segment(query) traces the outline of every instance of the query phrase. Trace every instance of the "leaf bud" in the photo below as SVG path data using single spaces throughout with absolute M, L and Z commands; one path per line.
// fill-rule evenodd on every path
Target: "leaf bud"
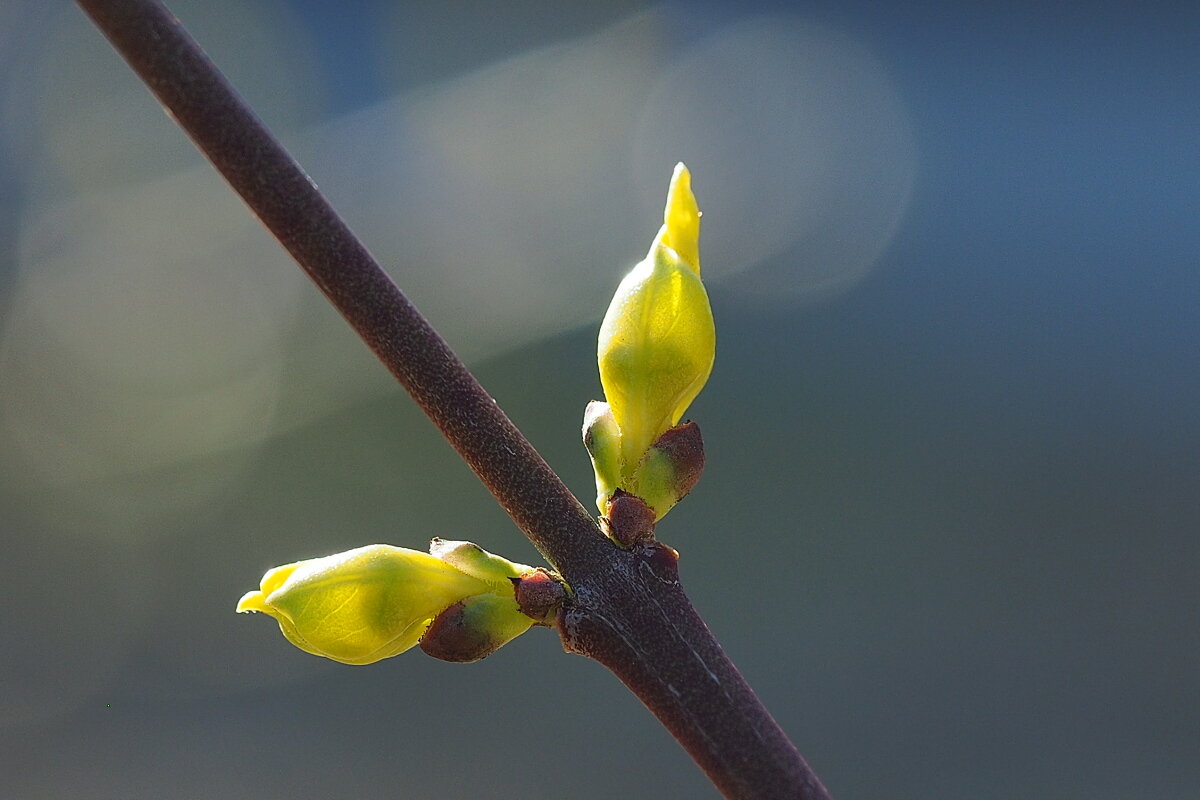
M 262 612 L 274 618 L 287 640 L 304 651 L 348 664 L 367 664 L 399 654 L 416 645 L 432 621 L 454 606 L 463 605 L 469 628 L 489 643 L 487 652 L 459 660 L 476 660 L 528 629 L 534 621 L 519 612 L 511 579 L 533 570 L 493 555 L 468 542 L 448 542 L 440 539 L 432 543 L 433 554 L 382 544 L 369 545 L 335 555 L 296 562 L 269 570 L 263 577 L 259 589 L 243 596 L 235 609 L 239 612 Z
M 616 486 L 629 490 L 634 473 L 649 448 L 663 433 L 676 424 L 711 374 L 715 353 L 715 328 L 707 293 L 701 280 L 698 245 L 700 213 L 690 186 L 690 173 L 679 163 L 672 178 L 661 228 L 646 257 L 621 281 L 601 325 L 597 353 L 601 381 L 609 409 L 619 431 L 621 480 Z M 614 461 L 605 450 L 610 432 L 600 413 L 591 417 L 593 438 L 603 456 L 597 467 L 597 483 L 602 495 L 611 482 Z
M 553 624 L 569 594 L 569 589 L 559 576 L 544 568 L 536 568 L 513 580 L 516 601 L 522 613 L 534 620 L 534 624 L 549 626 Z
M 605 515 L 601 520 L 603 529 L 609 537 L 626 548 L 652 540 L 656 519 L 655 510 L 640 497 L 618 489 L 607 504 Z
M 656 521 L 661 518 L 696 485 L 702 473 L 705 460 L 703 442 L 699 427 L 694 421 L 671 427 L 659 437 L 647 452 L 638 466 L 631 482 L 631 492 L 635 494 L 654 510 Z
M 430 554 L 463 572 L 487 584 L 495 591 L 506 592 L 511 586 L 511 580 L 532 569 L 528 566 L 516 564 L 485 550 L 472 542 L 449 540 L 435 538 L 430 541 Z
M 622 477 L 621 440 L 621 432 L 607 403 L 600 401 L 591 401 L 585 409 L 583 429 L 583 440 L 591 458 L 596 480 L 597 496 L 596 501 L 598 510 L 604 515 L 609 499 L 621 484 Z
M 420 639 L 420 647 L 428 655 L 448 662 L 465 663 L 477 661 L 491 654 L 508 642 L 525 632 L 535 624 L 533 619 L 521 613 L 514 598 L 482 593 L 457 602 L 436 616 Z

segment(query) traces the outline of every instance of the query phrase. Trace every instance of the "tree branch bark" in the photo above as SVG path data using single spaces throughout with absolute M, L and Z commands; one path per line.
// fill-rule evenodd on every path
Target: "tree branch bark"
M 305 174 L 172 15 L 156 0 L 77 0 L 79 4 L 179 124 L 437 426 L 574 593 L 561 615 L 559 631 L 566 649 L 596 659 L 615 673 L 669 729 L 726 797 L 762 800 L 829 798 L 824 787 L 718 645 L 680 587 L 673 550 L 656 543 L 626 551 L 604 538 L 596 523 L 443 340 L 400 291 Z

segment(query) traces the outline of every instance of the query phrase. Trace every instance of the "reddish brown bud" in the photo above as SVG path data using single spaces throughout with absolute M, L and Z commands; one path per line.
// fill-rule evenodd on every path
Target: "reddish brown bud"
M 644 566 L 660 581 L 673 585 L 678 584 L 678 567 L 679 553 L 672 548 L 660 542 L 651 542 L 642 546 L 637 554 Z
M 681 499 L 689 493 L 699 479 L 704 467 L 704 454 L 703 443 L 699 428 L 695 423 L 689 422 L 673 427 L 664 432 L 645 453 L 634 472 L 631 482 L 623 488 L 641 499 L 654 510 L 656 519 L 660 519 Z
M 641 543 L 653 540 L 656 511 L 640 498 L 618 489 L 609 502 L 606 516 L 603 521 L 610 537 L 623 546 L 628 548 Z
M 703 441 L 699 427 L 695 422 L 689 421 L 670 428 L 655 441 L 651 448 L 663 452 L 674 466 L 675 491 L 677 499 L 681 499 L 689 493 L 699 480 L 703 471 L 705 460 Z
M 440 613 L 429 626 L 420 641 L 420 647 L 427 654 L 445 661 L 463 663 L 479 660 L 495 650 L 487 633 L 471 626 L 466 623 L 465 604 L 459 601 Z
M 536 625 L 551 625 L 567 595 L 567 590 L 561 580 L 544 568 L 539 567 L 516 578 L 512 578 L 516 601 L 521 612 L 534 620 Z
M 519 612 L 513 599 L 488 593 L 470 597 L 453 604 L 435 617 L 420 640 L 420 646 L 425 653 L 441 660 L 459 663 L 473 662 L 488 656 L 509 641 L 529 629 L 534 622 Z

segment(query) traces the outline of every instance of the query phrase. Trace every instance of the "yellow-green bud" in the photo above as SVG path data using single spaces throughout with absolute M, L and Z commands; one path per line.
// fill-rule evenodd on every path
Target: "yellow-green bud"
M 512 629 L 533 622 L 519 612 L 510 578 L 530 570 L 495 557 L 468 543 L 444 543 L 449 558 L 382 544 L 366 546 L 335 555 L 297 562 L 272 569 L 265 574 L 258 589 L 243 596 L 236 607 L 238 612 L 262 612 L 275 618 L 287 640 L 304 651 L 349 664 L 368 664 L 403 652 L 417 644 L 432 620 L 457 602 L 484 595 L 494 595 L 506 601 L 512 617 L 497 623 L 497 635 L 508 641 Z M 469 567 L 470 572 L 453 563 L 454 559 Z
M 661 518 L 680 500 L 690 492 L 701 476 L 705 460 L 702 437 L 698 425 L 693 421 L 670 428 L 660 436 L 645 454 L 636 469 L 628 491 L 640 498 L 655 511 L 655 521 Z
M 622 482 L 621 432 L 608 404 L 601 401 L 591 401 L 585 411 L 583 427 L 583 440 L 591 458 L 596 480 L 597 496 L 596 501 L 600 514 L 606 514 L 607 502 Z
M 524 633 L 535 624 L 535 620 L 520 611 L 515 599 L 494 594 L 484 594 L 470 597 L 452 605 L 434 619 L 420 640 L 421 649 L 428 655 L 450 662 L 467 663 L 479 660 L 489 655 L 511 640 Z
M 492 591 L 511 594 L 512 579 L 519 578 L 522 574 L 532 571 L 532 567 L 513 563 L 501 557 L 486 551 L 472 542 L 448 540 L 434 538 L 430 544 L 430 554 L 463 572 L 487 584 Z
M 599 371 L 605 396 L 620 431 L 623 485 L 632 475 L 645 452 L 662 433 L 675 424 L 706 382 L 711 371 L 715 354 L 715 327 L 706 291 L 701 281 L 698 245 L 700 213 L 690 186 L 690 174 L 682 163 L 675 168 L 668 194 L 663 225 L 644 260 L 635 266 L 619 285 L 601 326 L 598 344 Z

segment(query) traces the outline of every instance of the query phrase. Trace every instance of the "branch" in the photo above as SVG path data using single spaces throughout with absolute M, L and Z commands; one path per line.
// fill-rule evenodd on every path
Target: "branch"
M 679 585 L 674 552 L 656 543 L 625 551 L 604 537 L 589 514 L 343 222 L 310 179 L 240 97 L 172 15 L 156 0 L 78 0 L 79 4 L 190 137 L 425 412 L 537 548 L 575 591 L 560 618 L 559 631 L 566 649 L 596 659 L 613 671 L 675 736 L 727 798 L 829 798 L 823 786 L 715 641 Z

